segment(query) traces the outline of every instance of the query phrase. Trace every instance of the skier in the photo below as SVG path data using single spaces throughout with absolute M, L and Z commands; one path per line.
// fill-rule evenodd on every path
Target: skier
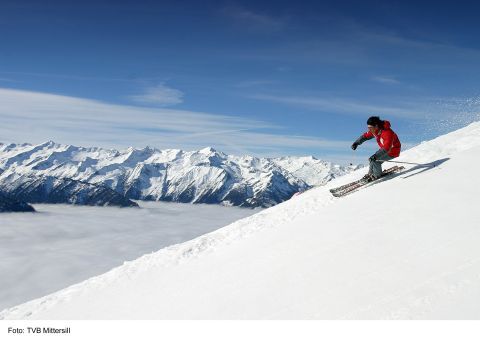
M 355 151 L 359 145 L 366 141 L 375 137 L 380 148 L 380 149 L 369 158 L 369 172 L 363 177 L 369 182 L 379 178 L 382 174 L 382 163 L 397 157 L 400 155 L 401 145 L 399 138 L 394 131 L 390 129 L 390 121 L 383 121 L 377 116 L 368 117 L 367 123 L 368 131 L 360 136 L 350 147 Z

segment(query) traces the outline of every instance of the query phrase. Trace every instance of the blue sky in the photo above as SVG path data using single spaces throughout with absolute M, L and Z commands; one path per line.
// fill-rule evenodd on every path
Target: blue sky
M 210 146 L 229 153 L 269 156 L 306 154 L 343 163 L 359 162 L 376 148 L 372 142 L 354 154 L 348 146 L 365 128 L 365 121 L 371 114 L 389 119 L 406 147 L 479 119 L 480 42 L 477 4 L 459 1 L 451 4 L 399 1 L 190 1 L 1 1 L 0 5 L 0 99 L 0 142 L 37 142 L 49 140 L 78 145 L 121 148 L 125 146 L 194 149 Z

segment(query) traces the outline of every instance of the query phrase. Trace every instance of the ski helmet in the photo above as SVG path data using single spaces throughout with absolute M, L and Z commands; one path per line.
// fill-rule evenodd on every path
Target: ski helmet
M 383 121 L 377 116 L 370 116 L 367 121 L 367 125 L 374 126 L 382 126 Z

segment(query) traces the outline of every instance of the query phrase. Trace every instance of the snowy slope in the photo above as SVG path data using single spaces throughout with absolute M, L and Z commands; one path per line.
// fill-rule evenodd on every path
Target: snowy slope
M 395 178 L 369 187 L 343 198 L 333 199 L 327 189 L 362 176 L 363 170 L 332 181 L 330 185 L 313 189 L 286 202 L 191 241 L 166 248 L 127 263 L 104 274 L 50 295 L 1 312 L 0 317 L 6 319 L 181 319 L 232 319 L 379 319 L 480 318 L 480 215 L 477 192 L 480 187 L 480 179 L 471 168 L 480 166 L 480 123 L 475 123 L 463 129 L 422 144 L 405 153 L 397 160 L 423 163 L 422 167 L 414 166 Z
M 322 185 L 334 178 L 352 171 L 355 167 L 343 167 L 310 157 L 260 158 L 245 156 L 239 157 L 225 154 L 210 148 L 189 152 L 178 150 L 158 150 L 147 147 L 142 149 L 129 148 L 121 151 L 98 148 L 88 148 L 57 144 L 51 141 L 39 145 L 21 144 L 0 144 L 0 181 L 0 190 L 8 188 L 11 194 L 16 196 L 18 192 L 25 193 L 22 187 L 31 187 L 31 178 L 68 179 L 107 187 L 129 199 L 156 200 L 195 203 L 221 203 L 227 205 L 254 207 L 268 207 L 289 199 L 294 193 L 304 190 L 310 186 Z M 33 198 L 23 198 L 27 201 L 38 202 L 37 198 L 51 196 L 44 190 L 37 190 Z M 68 192 L 63 197 L 72 197 Z M 118 197 L 110 201 L 119 201 Z M 62 200 L 66 203 L 73 200 Z

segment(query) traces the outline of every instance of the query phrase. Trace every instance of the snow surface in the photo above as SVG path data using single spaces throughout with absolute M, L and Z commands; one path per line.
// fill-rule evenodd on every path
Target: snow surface
M 0 317 L 6 319 L 430 319 L 480 319 L 480 212 L 478 208 L 478 194 L 480 179 L 472 169 L 480 167 L 480 123 L 474 123 L 465 128 L 424 143 L 402 154 L 398 161 L 417 162 L 424 166 L 408 166 L 406 172 L 390 180 L 365 188 L 346 197 L 337 199 L 331 196 L 327 189 L 360 177 L 364 169 L 334 180 L 327 186 L 313 189 L 288 201 L 188 242 L 168 247 L 125 264 L 106 273 L 42 298 L 2 311 Z
M 34 205 L 37 211 L 35 214 L 0 214 L 0 274 L 0 310 L 56 291 L 109 270 L 122 264 L 127 260 L 133 260 L 145 254 L 173 244 L 181 243 L 217 229 L 231 222 L 258 212 L 257 210 L 211 205 L 197 205 L 139 201 L 140 208 L 94 207 L 70 205 Z

